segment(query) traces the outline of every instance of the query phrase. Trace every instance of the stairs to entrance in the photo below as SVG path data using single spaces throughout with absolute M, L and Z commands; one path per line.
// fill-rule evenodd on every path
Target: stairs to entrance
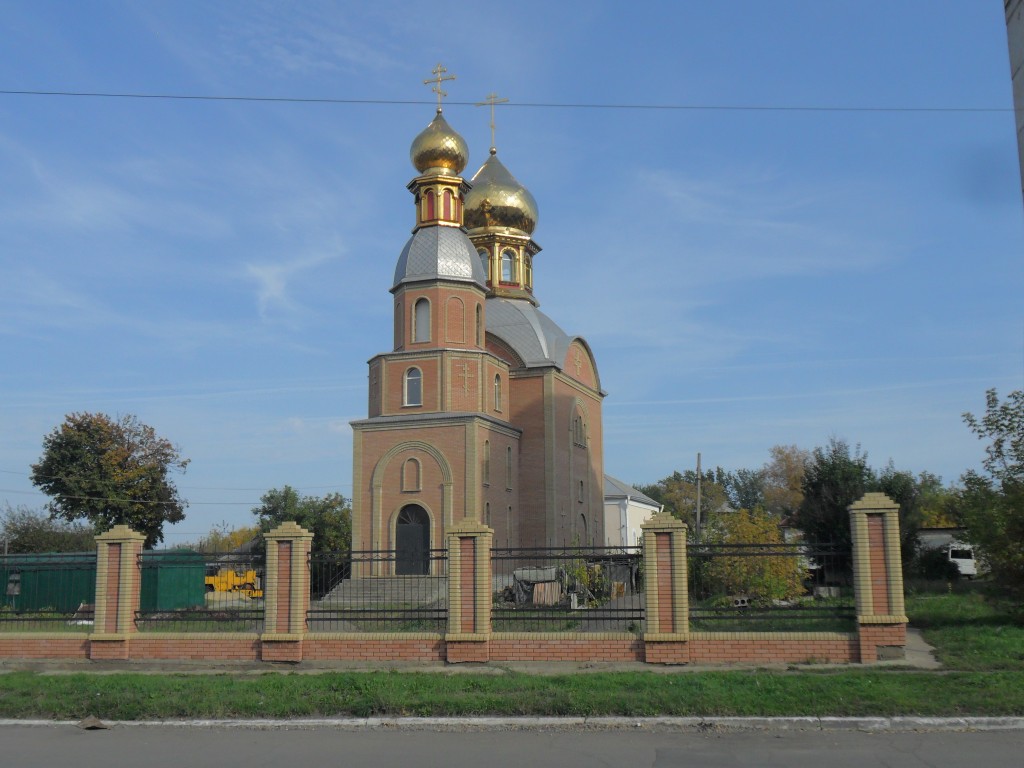
M 381 576 L 355 579 L 345 579 L 321 599 L 321 604 L 327 603 L 341 605 L 348 607 L 394 607 L 435 606 L 446 602 L 448 593 L 448 581 L 446 576 Z

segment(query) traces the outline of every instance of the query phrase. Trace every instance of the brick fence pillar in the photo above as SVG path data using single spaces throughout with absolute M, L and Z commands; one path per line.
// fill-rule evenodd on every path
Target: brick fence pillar
M 446 659 L 449 663 L 464 662 L 487 662 L 489 658 L 489 643 L 491 635 L 492 575 L 491 556 L 493 530 L 485 525 L 464 519 L 446 531 L 448 574 L 448 630 L 445 636 L 446 646 Z
M 651 663 L 680 664 L 689 662 L 689 610 L 686 543 L 687 525 L 664 511 L 650 518 L 642 527 L 646 608 L 646 623 L 644 635 L 645 661 Z
M 118 525 L 96 537 L 97 557 L 96 588 L 93 631 L 90 635 L 89 656 L 93 660 L 128 659 L 130 651 L 129 644 L 131 635 L 136 634 L 135 614 L 140 605 L 141 573 L 139 559 L 146 536 L 124 525 Z
M 298 662 L 302 660 L 302 642 L 305 635 L 310 589 L 309 556 L 313 534 L 290 520 L 266 534 L 266 558 L 264 584 L 264 631 L 261 637 L 261 660 L 266 661 Z
M 883 658 L 903 658 L 905 651 L 907 618 L 905 614 L 899 528 L 898 505 L 882 493 L 868 493 L 849 507 L 853 548 L 853 567 L 861 663 L 873 662 Z

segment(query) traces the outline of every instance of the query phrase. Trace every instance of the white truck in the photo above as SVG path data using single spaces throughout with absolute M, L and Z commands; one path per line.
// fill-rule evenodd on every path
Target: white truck
M 947 555 L 950 562 L 956 565 L 959 570 L 961 576 L 968 579 L 974 579 L 977 575 L 977 565 L 972 546 L 958 541 L 952 541 L 947 548 Z

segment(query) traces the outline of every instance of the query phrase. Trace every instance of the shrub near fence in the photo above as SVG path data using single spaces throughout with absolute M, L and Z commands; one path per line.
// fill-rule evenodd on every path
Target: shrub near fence
M 835 546 L 795 544 L 712 544 L 690 543 L 687 548 L 689 571 L 689 616 L 691 631 L 734 632 L 850 632 L 856 631 L 856 616 L 853 589 L 850 575 L 841 564 L 845 561 Z

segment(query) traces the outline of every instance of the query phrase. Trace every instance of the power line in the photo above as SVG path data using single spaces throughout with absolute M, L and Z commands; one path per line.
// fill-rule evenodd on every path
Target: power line
M 817 113 L 1013 113 L 1015 107 L 972 107 L 938 106 L 908 107 L 902 106 L 847 106 L 740 104 L 659 104 L 544 102 L 510 102 L 502 106 L 523 108 L 666 111 L 770 112 Z M 215 95 L 148 93 L 25 90 L 0 89 L 0 95 L 151 100 L 215 102 L 282 103 L 371 106 L 412 105 L 433 105 L 433 101 L 417 99 L 360 99 Z M 445 105 L 476 106 L 474 101 L 447 101 Z

